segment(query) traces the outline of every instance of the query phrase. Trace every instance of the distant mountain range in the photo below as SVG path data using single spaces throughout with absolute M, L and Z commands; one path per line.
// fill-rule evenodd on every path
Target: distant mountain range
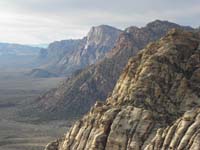
M 19 69 L 25 68 L 29 69 L 32 67 L 36 67 L 37 65 L 37 64 L 36 60 L 40 52 L 40 49 L 42 49 L 38 47 L 34 47 L 27 45 L 16 44 L 8 43 L 0 43 L 0 69 L 14 69 L 21 68 Z
M 35 47 L 44 48 L 48 48 L 48 45 L 50 44 L 31 44 L 28 46 Z
M 14 55 L 17 56 L 30 56 L 28 55 L 37 56 L 39 54 L 40 50 L 40 48 L 38 47 L 34 47 L 26 45 L 15 44 L 5 43 L 0 43 L 0 56 Z
M 111 29 L 112 33 L 117 30 L 117 36 L 120 32 L 120 34 L 117 39 L 112 40 L 113 42 L 110 50 L 106 50 L 103 54 L 101 59 L 95 59 L 95 61 L 88 61 L 91 59 L 86 59 L 87 61 L 84 66 L 94 63 L 84 69 L 78 70 L 73 73 L 71 77 L 70 77 L 57 88 L 50 91 L 38 98 L 35 105 L 33 112 L 36 111 L 41 118 L 68 119 L 72 119 L 80 116 L 87 112 L 90 108 L 97 100 L 104 101 L 106 98 L 112 91 L 120 75 L 128 61 L 132 57 L 137 54 L 139 50 L 143 48 L 149 43 L 155 41 L 159 39 L 166 34 L 169 30 L 174 28 L 181 29 L 189 31 L 194 31 L 194 29 L 190 27 L 181 26 L 177 24 L 166 21 L 157 20 L 148 24 L 144 27 L 140 28 L 133 26 L 128 28 L 123 31 L 118 30 L 114 28 L 106 26 L 106 29 Z M 84 45 L 81 40 L 77 41 L 70 41 L 76 45 L 76 42 L 81 43 Z M 96 49 L 92 54 L 97 56 Z M 57 48 L 56 44 L 50 45 L 50 47 L 54 46 Z M 71 43 L 68 41 L 62 41 L 65 43 Z M 94 27 L 89 34 L 93 33 Z M 88 46 L 83 46 L 84 48 L 88 48 Z M 103 28 L 101 26 L 96 28 Z M 59 44 L 63 45 L 61 41 Z M 99 43 L 97 42 L 90 42 L 93 43 Z M 87 38 L 84 38 L 87 42 Z M 72 54 L 67 56 L 73 56 Z M 78 57 L 80 61 L 81 57 Z
M 74 40 L 67 40 L 57 41 L 49 44 L 48 48 L 46 49 L 42 49 L 38 60 L 38 61 L 42 62 L 40 68 L 56 74 L 59 75 L 69 76 L 70 75 L 75 71 L 79 69 L 81 69 L 89 65 L 94 64 L 99 61 L 105 58 L 105 56 L 109 50 L 113 48 L 115 43 L 119 36 L 122 31 L 113 27 L 105 25 L 101 25 L 96 27 L 92 27 L 87 36 L 82 39 Z

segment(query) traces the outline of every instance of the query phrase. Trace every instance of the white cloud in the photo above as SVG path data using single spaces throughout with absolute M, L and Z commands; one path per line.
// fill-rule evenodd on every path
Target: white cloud
M 122 28 L 132 25 L 144 26 L 148 22 L 157 19 L 170 20 L 182 24 L 196 26 L 200 25 L 200 0 L 147 0 L 122 0 L 103 0 L 99 1 L 95 0 L 7 0 L 5 1 L 0 1 L 0 41 L 23 43 L 47 43 L 56 40 L 71 38 L 81 38 L 86 34 L 91 26 L 102 24 L 107 24 Z

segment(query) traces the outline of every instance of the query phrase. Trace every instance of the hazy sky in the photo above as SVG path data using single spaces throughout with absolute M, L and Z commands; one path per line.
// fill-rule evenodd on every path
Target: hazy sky
M 146 23 L 156 19 L 167 20 L 181 24 L 196 27 L 200 25 L 200 0 L 0 0 L 0 42 L 12 42 L 29 44 L 44 43 L 48 43 L 52 41 L 71 38 L 81 38 L 87 33 L 91 26 L 106 24 L 114 26 L 123 29 L 131 25 L 144 26 Z

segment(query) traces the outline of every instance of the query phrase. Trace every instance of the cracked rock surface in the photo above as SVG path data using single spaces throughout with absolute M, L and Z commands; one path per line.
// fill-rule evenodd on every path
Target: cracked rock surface
M 134 57 L 130 60 L 116 85 L 111 96 L 107 98 L 107 102 L 97 102 L 86 115 L 71 128 L 62 140 L 58 140 L 46 146 L 46 150 L 166 150 L 170 149 L 175 150 L 200 150 L 200 61 L 200 37 L 199 33 L 189 32 L 175 29 L 170 31 L 167 35 L 156 42 L 149 44 Z

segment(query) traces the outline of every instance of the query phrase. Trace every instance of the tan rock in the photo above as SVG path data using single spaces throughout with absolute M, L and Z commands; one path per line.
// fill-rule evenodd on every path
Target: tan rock
M 105 104 L 97 103 L 91 110 L 91 111 L 72 127 L 63 141 L 58 143 L 57 149 L 62 150 L 170 150 L 200 150 L 200 90 L 199 86 L 200 82 L 199 74 L 200 66 L 200 52 L 198 48 L 200 41 L 199 35 L 195 33 L 178 30 L 173 30 L 160 40 L 149 45 L 144 49 L 135 57 L 130 60 L 114 89 L 113 94 L 107 100 Z

